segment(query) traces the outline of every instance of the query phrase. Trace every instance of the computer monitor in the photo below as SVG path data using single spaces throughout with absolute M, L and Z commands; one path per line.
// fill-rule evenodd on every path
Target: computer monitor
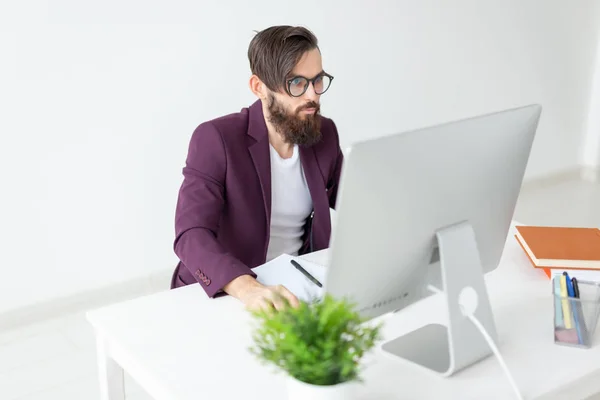
M 363 317 L 370 318 L 401 309 L 431 294 L 431 287 L 439 288 L 446 296 L 448 308 L 448 326 L 430 325 L 384 344 L 382 350 L 446 376 L 488 356 L 492 352 L 478 330 L 460 312 L 459 299 L 475 298 L 477 307 L 473 313 L 495 341 L 496 332 L 483 275 L 497 267 L 505 244 L 541 112 L 541 106 L 531 105 L 404 133 L 353 143 L 345 159 L 338 197 L 335 228 L 332 234 L 324 291 L 337 297 L 345 297 L 356 303 Z

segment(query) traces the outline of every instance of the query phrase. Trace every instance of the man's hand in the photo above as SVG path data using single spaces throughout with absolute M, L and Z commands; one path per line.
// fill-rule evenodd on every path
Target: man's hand
M 224 291 L 234 297 L 242 301 L 249 310 L 281 310 L 287 306 L 286 302 L 293 307 L 298 307 L 299 301 L 295 295 L 282 285 L 274 286 L 265 286 L 261 284 L 252 277 L 248 275 L 242 275 L 232 281 L 224 287 Z

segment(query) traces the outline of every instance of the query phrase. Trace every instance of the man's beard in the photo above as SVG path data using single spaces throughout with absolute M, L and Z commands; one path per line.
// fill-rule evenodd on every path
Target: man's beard
M 303 146 L 311 146 L 320 141 L 322 135 L 320 131 L 321 119 L 319 112 L 320 108 L 319 104 L 311 101 L 299 107 L 295 111 L 293 115 L 289 114 L 281 103 L 278 102 L 272 94 L 269 97 L 269 103 L 268 108 L 270 116 L 269 121 L 283 138 L 286 143 L 295 144 Z M 315 108 L 315 114 L 305 114 L 303 118 L 300 114 L 304 109 Z

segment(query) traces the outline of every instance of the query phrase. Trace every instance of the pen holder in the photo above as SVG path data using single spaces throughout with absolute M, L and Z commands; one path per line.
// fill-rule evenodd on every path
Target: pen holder
M 560 285 L 556 280 L 560 280 L 560 276 L 555 276 L 553 280 L 554 314 L 554 340 L 556 344 L 585 348 L 590 348 L 593 343 L 593 339 L 600 312 L 600 283 L 585 281 L 578 281 L 579 293 L 579 297 L 566 296 L 561 293 L 559 289 Z

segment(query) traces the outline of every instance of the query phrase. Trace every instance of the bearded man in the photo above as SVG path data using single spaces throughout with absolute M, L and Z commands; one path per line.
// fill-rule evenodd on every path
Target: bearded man
M 248 54 L 251 72 L 249 87 L 258 98 L 255 103 L 239 112 L 204 122 L 195 129 L 190 142 L 176 209 L 174 250 L 180 261 L 174 271 L 171 288 L 199 283 L 209 297 L 230 295 L 240 300 L 250 309 L 281 309 L 285 304 L 298 305 L 298 299 L 283 286 L 268 287 L 259 283 L 252 269 L 282 254 L 299 255 L 328 248 L 331 230 L 330 211 L 335 205 L 343 159 L 335 123 L 320 115 L 320 96 L 328 90 L 333 79 L 323 68 L 321 54 L 315 35 L 304 27 L 274 26 L 257 33 L 249 45 Z

